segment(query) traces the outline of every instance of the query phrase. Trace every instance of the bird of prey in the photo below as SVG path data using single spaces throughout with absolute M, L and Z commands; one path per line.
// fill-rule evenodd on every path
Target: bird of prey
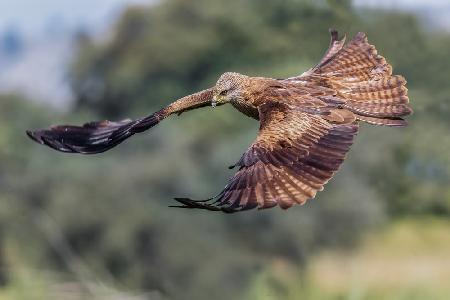
M 278 206 L 285 210 L 296 204 L 303 204 L 316 195 L 338 170 L 351 146 L 361 121 L 374 125 L 405 126 L 407 122 L 402 118 L 411 114 L 404 77 L 392 74 L 392 67 L 368 41 L 364 33 L 358 32 L 349 43 L 345 44 L 345 36 L 340 39 L 336 30 L 330 30 L 331 42 L 324 56 L 317 65 L 300 75 L 284 79 L 253 77 L 231 72 L 223 73 L 213 87 L 182 98 L 146 117 L 134 120 L 90 122 L 80 126 L 61 125 L 26 133 L 35 141 L 62 152 L 88 154 L 100 153 L 109 150 L 133 135 L 149 129 L 171 115 L 207 106 L 218 106 L 229 103 L 242 113 L 259 121 L 259 131 L 256 139 L 235 164 L 237 171 L 219 195 L 206 200 L 194 200 L 187 198 L 174 198 L 180 203 L 177 207 L 206 209 L 231 213 L 256 208 L 262 209 Z

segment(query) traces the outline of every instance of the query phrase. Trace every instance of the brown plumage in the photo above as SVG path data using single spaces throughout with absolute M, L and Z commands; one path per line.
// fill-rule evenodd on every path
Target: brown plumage
M 404 126 L 407 122 L 402 118 L 412 113 L 407 95 L 406 82 L 402 76 L 392 75 L 392 68 L 368 41 L 364 33 L 359 33 L 345 46 L 345 37 L 339 40 L 337 31 L 331 31 L 330 47 L 319 64 L 299 76 L 283 79 L 252 77 L 230 72 L 223 74 L 214 87 L 180 99 L 150 116 L 141 119 L 116 122 L 105 121 L 88 123 L 82 126 L 54 126 L 47 130 L 27 131 L 28 135 L 37 142 L 63 152 L 89 154 L 99 153 L 110 149 L 134 134 L 149 129 L 168 116 L 201 107 L 221 105 L 229 103 L 244 114 L 260 121 L 260 128 L 257 138 L 234 166 L 239 169 L 219 195 L 207 200 L 197 201 L 186 198 L 175 198 L 185 208 L 197 208 L 233 212 L 256 208 L 268 208 L 278 205 L 285 210 L 295 204 L 303 204 L 321 190 L 342 164 L 357 132 L 359 120 L 375 125 Z

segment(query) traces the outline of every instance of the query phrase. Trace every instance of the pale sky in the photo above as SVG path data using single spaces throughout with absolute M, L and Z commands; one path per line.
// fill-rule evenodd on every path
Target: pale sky
M 356 4 L 366 4 L 372 6 L 378 6 L 401 7 L 412 7 L 429 6 L 433 7 L 448 6 L 450 5 L 450 1 L 448 0 L 354 0 L 355 5 Z
M 151 3 L 155 0 L 0 0 L 0 32 L 5 29 L 11 27 L 16 27 L 21 31 L 32 34 L 41 32 L 48 28 L 51 20 L 55 23 L 55 19 L 62 26 L 73 29 L 82 26 L 95 27 L 103 25 L 114 19 L 117 13 L 127 4 L 142 3 Z
M 82 26 L 91 27 L 96 27 L 108 24 L 125 5 L 135 3 L 151 3 L 157 0 L 0 0 L 0 32 L 6 28 L 14 26 L 26 33 L 37 33 L 47 28 L 50 20 L 59 22 L 61 26 L 67 27 L 71 29 Z M 427 7 L 431 8 L 446 7 L 450 6 L 450 0 L 354 0 L 355 4 L 359 5 L 380 6 L 400 8 L 410 8 Z
M 95 34 L 107 29 L 125 7 L 130 4 L 143 3 L 149 4 L 165 0 L 0 0 L 0 36 L 5 30 L 13 28 L 23 34 L 28 42 L 26 50 L 18 60 L 5 60 L 0 71 L 0 92 L 11 91 L 19 92 L 34 100 L 52 104 L 56 107 L 67 109 L 73 97 L 66 73 L 67 66 L 73 55 L 68 33 L 80 28 L 89 30 Z M 353 0 L 357 6 L 381 7 L 408 10 L 424 15 L 431 21 L 450 30 L 450 0 Z M 50 31 L 55 32 L 61 31 L 63 35 L 45 35 L 41 34 Z M 67 38 L 61 41 L 61 36 Z

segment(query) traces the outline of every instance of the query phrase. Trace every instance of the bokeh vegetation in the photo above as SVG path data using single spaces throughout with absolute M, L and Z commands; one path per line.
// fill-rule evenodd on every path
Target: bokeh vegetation
M 324 299 L 424 299 L 434 297 L 427 289 L 422 292 L 410 291 L 392 298 L 392 290 L 377 289 L 359 293 L 348 287 L 327 291 L 314 276 L 320 251 L 333 249 L 350 254 L 374 227 L 388 231 L 393 221 L 416 219 L 439 223 L 441 235 L 450 228 L 448 222 L 434 220 L 450 217 L 450 121 L 450 59 L 450 34 L 426 28 L 414 15 L 391 11 L 354 9 L 350 1 L 310 1 L 306 0 L 262 1 L 165 0 L 153 5 L 131 7 L 119 18 L 109 36 L 95 39 L 84 33 L 78 35 L 78 55 L 69 73 L 78 99 L 72 111 L 63 114 L 12 95 L 0 96 L 0 285 L 0 299 L 64 299 L 80 292 L 80 299 L 212 299 L 298 299 L 302 297 Z M 248 74 L 281 78 L 299 74 L 318 61 L 328 45 L 330 26 L 351 35 L 364 30 L 380 52 L 393 64 L 395 73 L 403 74 L 409 81 L 410 97 L 415 112 L 408 128 L 398 129 L 364 126 L 340 173 L 316 199 L 286 212 L 278 209 L 231 215 L 168 208 L 174 196 L 207 197 L 219 191 L 232 173 L 226 167 L 236 160 L 254 138 L 258 124 L 229 107 L 213 110 L 207 108 L 189 113 L 162 123 L 151 131 L 99 156 L 65 155 L 31 143 L 24 134 L 26 128 L 47 127 L 51 123 L 75 123 L 104 118 L 117 119 L 145 115 L 181 96 L 211 86 L 222 72 L 231 70 Z M 442 255 L 442 260 L 448 262 L 449 256 Z

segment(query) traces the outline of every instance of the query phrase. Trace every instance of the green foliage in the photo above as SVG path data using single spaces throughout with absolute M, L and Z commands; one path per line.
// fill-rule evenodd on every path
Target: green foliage
M 335 9 L 340 4 L 326 5 L 318 5 L 314 2 L 293 0 L 278 2 L 270 2 L 258 0 L 246 1 L 214 1 L 200 0 L 194 1 L 173 0 L 161 2 L 149 8 L 137 7 L 129 9 L 117 24 L 111 38 L 96 46 L 89 45 L 82 48 L 80 55 L 73 68 L 73 86 L 78 95 L 80 106 L 87 105 L 102 115 L 118 117 L 129 111 L 152 108 L 164 105 L 170 100 L 213 84 L 219 74 L 227 70 L 244 71 L 251 74 L 258 74 L 263 71 L 270 75 L 280 63 L 291 64 L 302 56 L 306 59 L 317 58 L 323 51 L 328 39 L 327 31 L 330 26 L 347 28 L 355 21 L 351 19 L 351 11 L 340 13 L 343 9 L 339 10 Z M 307 66 L 303 66 L 294 72 L 295 75 Z M 321 34 L 310 34 L 316 32 Z
M 446 56 L 450 48 L 450 36 L 437 32 L 425 32 L 417 18 L 406 13 L 370 10 L 355 11 L 348 1 L 304 1 L 292 0 L 280 2 L 243 1 L 194 1 L 190 2 L 171 0 L 146 8 L 140 7 L 130 8 L 117 24 L 110 39 L 83 48 L 73 70 L 74 86 L 79 96 L 79 107 L 88 106 L 100 115 L 120 117 L 138 111 L 151 111 L 181 96 L 212 85 L 221 72 L 233 70 L 255 75 L 286 77 L 297 74 L 310 67 L 320 58 L 327 44 L 327 28 L 334 27 L 352 34 L 357 30 L 366 31 L 371 41 L 393 65 L 395 72 L 408 78 L 412 105 L 416 113 L 410 120 L 412 126 L 405 130 L 374 129 L 360 137 L 367 141 L 354 151 L 364 155 L 356 167 L 362 170 L 362 176 L 375 186 L 387 203 L 389 211 L 395 214 L 407 212 L 429 212 L 446 214 L 450 212 L 449 188 L 450 174 L 448 156 L 442 151 L 450 142 L 448 135 L 448 89 L 450 62 Z M 248 123 L 244 123 L 237 117 L 227 115 L 221 119 L 232 119 L 236 124 L 235 128 L 248 128 Z M 216 125 L 201 133 L 210 135 L 218 131 Z M 366 159 L 367 150 L 371 152 L 370 164 Z M 392 178 L 397 178 L 396 184 L 392 185 Z M 377 136 L 378 143 L 370 143 Z
M 343 299 L 370 300 L 381 299 L 385 300 L 410 299 L 447 299 L 450 294 L 450 288 L 448 284 L 448 263 L 450 256 L 450 241 L 449 220 L 430 217 L 398 219 L 378 232 L 367 234 L 361 245 L 350 251 L 325 251 L 319 254 L 311 260 L 306 274 L 299 274 L 288 264 L 282 261 L 268 265 L 255 276 L 244 299 L 252 300 L 261 299 L 269 300 L 276 299 L 292 300 L 297 299 Z
M 79 35 L 79 55 L 72 65 L 71 78 L 77 97 L 76 110 L 64 115 L 34 105 L 13 95 L 0 96 L 0 265 L 15 267 L 17 262 L 61 272 L 66 280 L 76 280 L 89 292 L 89 281 L 133 291 L 154 291 L 150 299 L 265 299 L 296 299 L 295 283 L 282 277 L 302 278 L 302 272 L 313 254 L 324 248 L 346 248 L 355 245 L 362 233 L 385 220 L 386 211 L 390 216 L 436 214 L 448 217 L 450 213 L 450 163 L 447 149 L 450 145 L 448 112 L 450 35 L 439 32 L 425 32 L 417 18 L 408 14 L 371 10 L 355 11 L 349 1 L 312 1 L 302 0 L 269 1 L 255 0 L 248 1 L 166 0 L 151 6 L 131 6 L 113 27 L 110 37 L 97 41 L 85 35 Z M 65 155 L 31 143 L 24 134 L 25 129 L 47 126 L 51 123 L 80 123 L 93 119 L 134 117 L 144 115 L 183 95 L 211 86 L 222 72 L 234 70 L 253 75 L 287 77 L 301 73 L 316 63 L 328 44 L 328 27 L 334 27 L 351 35 L 360 30 L 367 31 L 370 40 L 394 67 L 396 73 L 405 75 L 409 82 L 411 102 L 415 112 L 407 129 L 363 127 L 343 168 L 316 199 L 286 212 L 278 209 L 238 214 L 232 216 L 201 211 L 169 209 L 172 196 L 208 197 L 219 191 L 232 173 L 225 168 L 236 160 L 255 136 L 258 123 L 244 117 L 230 107 L 194 111 L 172 119 L 109 152 L 96 156 Z M 310 289 L 307 282 L 300 289 L 312 298 L 325 299 L 328 295 Z M 12 271 L 11 284 L 21 284 Z
M 25 121 L 21 122 L 4 117 L 6 131 L 1 131 L 6 145 L 15 145 L 16 151 L 9 151 L 0 156 L 0 160 L 12 164 L 0 172 L 4 238 L 6 245 L 10 244 L 29 265 L 66 272 L 68 277 L 81 283 L 101 280 L 108 285 L 126 287 L 133 290 L 154 290 L 171 299 L 188 298 L 199 299 L 209 294 L 220 300 L 242 295 L 255 274 L 268 262 L 281 257 L 300 270 L 310 255 L 317 249 L 327 246 L 351 246 L 361 232 L 379 222 L 383 213 L 376 201 L 376 195 L 359 182 L 353 198 L 339 190 L 339 184 L 359 180 L 343 168 L 344 176 L 331 184 L 321 197 L 321 201 L 311 201 L 303 209 L 299 208 L 286 212 L 276 209 L 233 216 L 202 211 L 188 211 L 168 208 L 172 196 L 187 195 L 206 197 L 218 191 L 231 173 L 226 168 L 243 150 L 243 144 L 254 136 L 255 127 L 241 132 L 234 123 L 224 120 L 227 130 L 217 135 L 211 135 L 210 130 L 218 132 L 224 128 L 215 118 L 219 111 L 209 116 L 200 111 L 187 114 L 175 122 L 166 122 L 153 130 L 151 138 L 142 137 L 103 155 L 94 157 L 72 156 L 54 152 L 30 143 L 24 133 L 25 129 L 67 117 L 52 115 L 17 98 L 6 96 L 0 102 L 0 111 L 13 115 L 25 115 Z M 67 118 L 75 122 L 91 117 L 81 114 Z M 227 115 L 241 117 L 229 107 L 222 112 Z M 4 265 L 15 264 L 7 252 Z M 227 295 L 221 289 L 222 283 L 227 281 Z M 181 128 L 190 131 L 192 135 L 180 134 Z M 198 120 L 209 125 L 199 129 Z M 230 145 L 230 140 L 241 141 Z

